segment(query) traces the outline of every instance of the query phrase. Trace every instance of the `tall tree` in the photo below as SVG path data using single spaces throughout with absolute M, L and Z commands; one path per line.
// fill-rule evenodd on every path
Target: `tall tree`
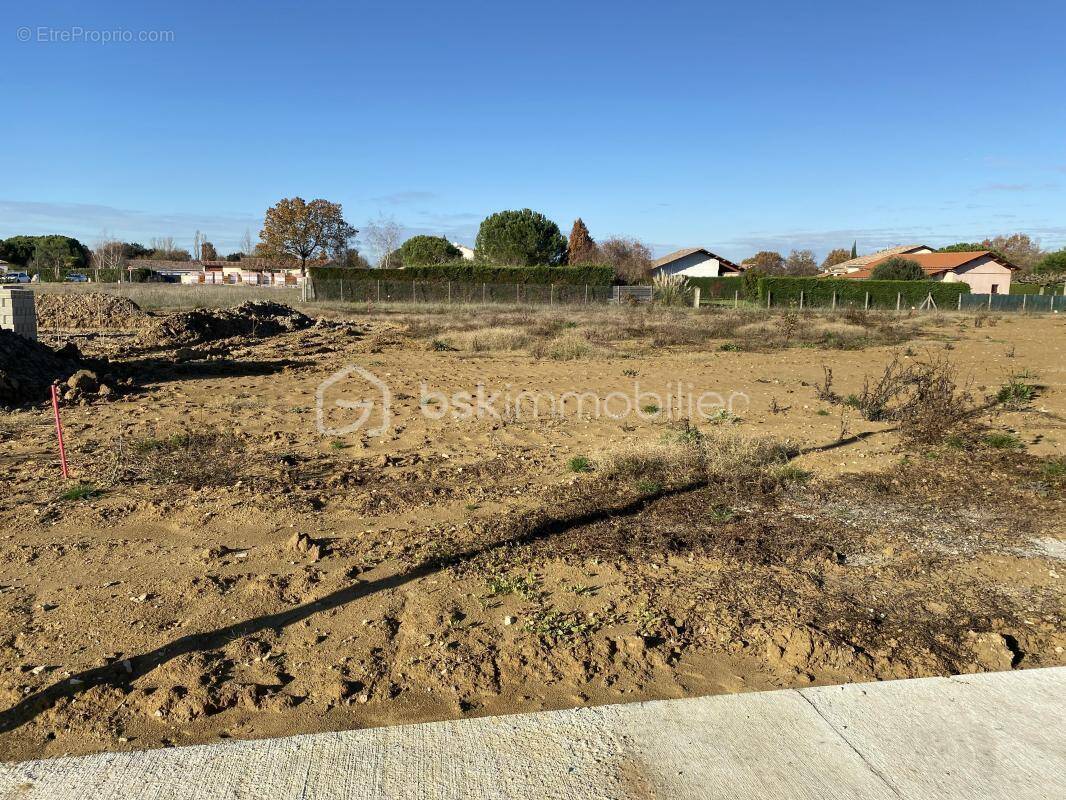
M 742 262 L 743 266 L 750 270 L 755 270 L 768 275 L 781 274 L 783 270 L 785 259 L 781 254 L 775 251 L 760 251 Z
M 857 250 L 857 240 L 853 240 L 853 245 L 851 249 L 851 253 L 850 257 L 853 259 L 858 257 Z
M 599 250 L 591 236 L 587 227 L 581 218 L 577 218 L 574 222 L 568 239 L 567 256 L 568 264 L 575 265 L 591 264 L 597 262 L 600 258 Z
M 379 216 L 378 220 L 369 222 L 365 227 L 365 236 L 371 248 L 377 255 L 379 268 L 387 269 L 401 266 L 396 254 L 397 247 L 403 232 L 401 226 L 391 217 Z
M 782 269 L 783 274 L 793 276 L 812 276 L 818 274 L 819 270 L 814 254 L 811 250 L 792 250 L 784 262 Z
M 346 249 L 358 231 L 343 219 L 342 205 L 321 199 L 317 199 L 307 202 L 299 197 L 281 199 L 276 205 L 267 210 L 260 235 L 265 251 L 277 256 L 289 256 L 300 261 L 301 274 L 306 274 L 306 262 L 313 257 L 325 257 Z
M 528 209 L 502 211 L 491 215 L 481 222 L 475 246 L 478 255 L 485 260 L 500 265 L 514 266 L 557 265 L 565 261 L 567 244 L 556 223 L 539 213 Z
M 851 259 L 852 257 L 846 248 L 836 248 L 828 252 L 821 266 L 824 271 L 829 268 L 845 262 Z
M 203 240 L 200 247 L 201 251 L 200 261 L 217 261 L 219 258 L 218 253 L 214 245 L 209 241 Z

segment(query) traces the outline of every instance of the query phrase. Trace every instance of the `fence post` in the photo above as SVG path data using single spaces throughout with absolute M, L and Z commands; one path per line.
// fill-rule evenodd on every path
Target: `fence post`
M 870 296 L 869 291 L 865 292 L 864 310 L 868 310 L 869 306 L 869 302 Z
M 699 286 L 694 287 L 693 296 L 694 294 L 694 308 L 698 309 L 700 305 L 700 297 L 701 291 Z
M 554 285 L 553 283 L 549 285 L 549 305 L 550 307 L 554 305 Z
M 520 304 L 520 284 L 516 282 L 516 304 Z
M 585 284 L 584 291 L 584 303 L 587 307 L 589 296 L 589 289 L 588 284 Z
M 833 294 L 832 292 L 831 310 L 835 311 L 837 304 L 837 292 L 834 288 Z
M 799 308 L 801 311 L 804 307 L 804 296 L 805 294 L 803 290 L 800 291 L 799 300 Z
M 1055 300 L 1055 296 L 1053 293 L 1051 296 L 1050 309 L 1051 313 L 1054 313 Z
M 487 300 L 487 286 L 486 282 L 483 282 L 483 289 L 482 296 L 483 294 L 482 300 L 483 304 L 486 304 Z
M 988 305 L 987 303 L 988 310 L 991 310 L 992 304 L 992 300 L 993 294 L 992 296 L 991 291 L 988 296 Z
M 1023 298 L 1022 309 L 1023 313 L 1026 309 L 1027 305 L 1027 295 L 1023 293 Z
M 739 303 L 739 290 L 735 290 L 734 297 L 734 309 L 735 311 L 738 307 Z
M 961 291 L 958 295 L 957 311 L 961 311 L 962 309 L 962 293 Z
M 768 309 L 771 307 L 772 291 L 768 290 L 767 293 L 767 303 L 766 308 Z
M 901 300 L 902 296 L 900 291 L 897 294 L 897 299 L 896 310 L 898 313 L 901 309 Z

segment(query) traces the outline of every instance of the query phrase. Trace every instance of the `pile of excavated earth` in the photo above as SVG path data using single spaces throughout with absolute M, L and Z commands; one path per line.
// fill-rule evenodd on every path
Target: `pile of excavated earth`
M 129 298 L 99 293 L 73 294 L 37 294 L 35 298 L 38 326 L 41 331 L 80 329 L 85 330 L 107 329 L 112 330 L 140 330 L 150 326 L 154 319 Z

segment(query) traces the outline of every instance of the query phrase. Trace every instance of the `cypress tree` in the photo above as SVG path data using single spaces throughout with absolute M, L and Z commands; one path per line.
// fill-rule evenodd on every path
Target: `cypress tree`
M 598 249 L 585 224 L 581 218 L 576 218 L 569 236 L 567 252 L 568 264 L 573 265 L 578 265 L 594 263 L 599 255 Z
M 857 240 L 853 240 L 853 245 L 851 251 L 851 259 L 857 258 Z

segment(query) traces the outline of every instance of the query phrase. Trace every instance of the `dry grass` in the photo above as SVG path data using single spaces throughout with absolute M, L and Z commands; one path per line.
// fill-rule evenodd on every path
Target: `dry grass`
M 510 351 L 523 350 L 530 346 L 532 338 L 529 333 L 518 328 L 510 327 L 489 327 L 472 330 L 445 334 L 438 336 L 437 340 L 441 341 L 454 350 L 471 352 Z
M 162 438 L 149 437 L 128 441 L 120 439 L 110 455 L 110 462 L 105 470 L 112 484 L 140 482 L 196 489 L 208 486 L 232 485 L 240 480 L 245 471 L 245 447 L 242 439 L 227 431 L 204 430 L 195 432 L 185 431 Z

